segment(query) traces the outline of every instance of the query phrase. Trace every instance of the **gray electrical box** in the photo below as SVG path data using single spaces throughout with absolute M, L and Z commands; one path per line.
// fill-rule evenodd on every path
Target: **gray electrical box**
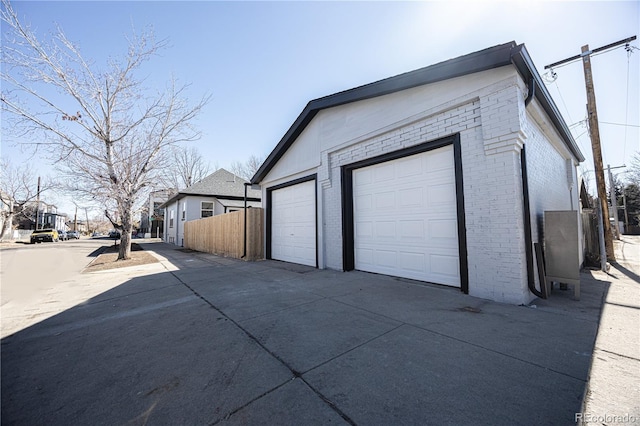
M 545 278 L 547 282 L 556 282 L 570 284 L 574 284 L 574 297 L 579 300 L 580 296 L 580 279 L 579 246 L 578 211 L 544 211 L 544 218 Z

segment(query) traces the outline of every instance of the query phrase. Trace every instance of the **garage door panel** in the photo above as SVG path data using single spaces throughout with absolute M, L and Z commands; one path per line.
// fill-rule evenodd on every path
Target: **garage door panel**
M 375 264 L 380 266 L 382 268 L 397 268 L 397 259 L 398 255 L 397 251 L 393 250 L 374 250 L 374 260 Z
M 356 225 L 355 229 L 355 233 L 356 237 L 361 239 L 374 237 L 373 236 L 373 222 L 367 221 L 361 221 Z
M 412 208 L 419 208 L 424 206 L 424 202 L 423 188 L 419 186 L 414 186 L 409 188 L 400 190 L 398 192 L 398 205 L 401 209 Z
M 405 241 L 409 240 L 413 240 L 422 241 L 425 237 L 425 224 L 423 220 L 400 220 L 399 222 L 398 235 L 401 240 Z
M 365 195 L 357 197 L 354 201 L 355 209 L 361 212 L 370 211 L 374 210 L 373 209 L 373 196 L 369 194 L 370 195 Z
M 409 252 L 405 251 L 400 253 L 400 267 L 404 270 L 409 272 L 423 274 L 426 272 L 427 260 L 425 253 Z
M 441 149 L 430 151 L 428 156 L 425 157 L 426 166 L 430 173 L 433 173 L 442 170 L 447 170 L 451 169 L 450 164 L 452 161 L 451 151 L 452 153 L 452 147 L 445 147 L 446 149 Z
M 458 257 L 454 255 L 433 254 L 430 256 L 430 260 L 432 268 L 431 268 L 434 273 L 448 276 L 453 277 L 457 277 L 458 273 Z
M 374 169 L 374 181 L 377 183 L 381 183 L 386 181 L 390 181 L 395 179 L 395 165 L 382 165 L 379 167 Z
M 353 171 L 354 217 L 354 257 L 356 269 L 456 286 L 460 286 L 457 223 L 455 172 L 452 145 L 431 151 L 358 169 Z M 373 209 L 363 200 L 375 200 Z
M 397 206 L 395 198 L 395 192 L 388 191 L 390 192 L 380 193 L 375 195 L 375 205 L 376 209 L 396 210 Z
M 441 220 L 433 220 L 429 221 L 429 237 L 435 239 L 446 239 L 453 240 L 457 241 L 457 220 L 448 219 L 444 220 L 440 219 Z
M 375 237 L 379 239 L 390 240 L 394 240 L 397 238 L 396 227 L 396 221 L 379 221 L 375 223 L 375 234 L 374 232 Z
M 410 177 L 418 176 L 423 174 L 424 166 L 424 159 L 416 157 L 411 157 L 411 158 L 399 160 L 399 163 L 397 167 L 397 175 L 399 179 Z
M 271 258 L 296 263 L 312 266 L 316 266 L 316 213 L 315 190 L 315 180 L 313 180 L 271 191 Z
M 429 206 L 433 208 L 449 208 L 455 206 L 456 202 L 455 193 L 455 184 L 448 184 L 432 185 L 434 184 L 427 186 L 427 198 L 429 201 Z

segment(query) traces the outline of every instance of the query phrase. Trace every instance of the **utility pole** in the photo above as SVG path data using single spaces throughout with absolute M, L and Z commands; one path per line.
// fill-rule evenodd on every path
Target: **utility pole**
M 77 210 L 78 208 L 76 204 L 75 208 L 74 221 L 74 231 L 78 232 L 77 215 Z
M 585 85 L 587 97 L 587 105 L 588 119 L 592 148 L 598 196 L 602 212 L 602 227 L 604 231 L 606 256 L 611 262 L 615 262 L 612 232 L 609 220 L 609 216 L 602 157 L 597 110 L 591 64 L 591 54 L 610 49 L 619 45 L 627 44 L 636 39 L 636 35 L 625 39 L 590 51 L 589 44 L 582 46 L 580 54 L 546 66 L 545 69 L 553 68 L 555 66 L 582 59 L 585 79 Z
M 625 222 L 624 231 L 626 233 L 630 232 L 629 231 L 628 217 L 626 199 L 626 188 L 627 187 L 623 186 L 623 196 L 624 216 L 624 224 Z

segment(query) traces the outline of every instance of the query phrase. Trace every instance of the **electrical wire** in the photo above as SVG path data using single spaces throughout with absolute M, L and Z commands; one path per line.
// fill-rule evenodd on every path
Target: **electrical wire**
M 630 62 L 631 55 L 633 51 L 631 48 L 629 43 L 626 44 L 627 58 L 627 67 L 626 90 L 626 94 L 625 117 L 625 127 L 624 136 L 623 155 L 623 159 L 626 158 L 627 137 L 628 133 L 628 123 L 629 89 Z
M 612 47 L 608 49 L 594 53 L 590 53 L 589 56 L 592 57 L 598 56 L 604 53 L 608 53 L 617 49 L 625 47 L 625 45 L 620 45 L 618 46 Z M 559 64 L 554 66 L 553 68 L 560 68 L 571 64 L 582 59 L 582 57 L 578 57 L 570 61 Z M 633 46 L 630 48 L 635 49 L 639 49 Z
M 557 84 L 557 79 L 553 81 L 555 85 L 561 100 L 564 107 L 567 112 L 567 115 L 570 121 L 573 122 L 573 120 L 567 107 L 561 92 L 558 85 Z
M 629 124 L 617 123 L 601 121 L 598 122 L 601 124 L 613 125 L 617 126 L 630 127 L 640 128 L 640 125 Z

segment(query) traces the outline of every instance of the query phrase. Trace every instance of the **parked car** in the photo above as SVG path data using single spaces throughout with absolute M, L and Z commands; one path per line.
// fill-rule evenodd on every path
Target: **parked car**
M 69 239 L 70 238 L 67 232 L 62 230 L 57 230 L 59 238 L 59 240 L 64 241 Z
M 78 231 L 68 231 L 67 234 L 69 239 L 73 238 L 75 239 L 79 239 L 80 237 L 80 235 Z
M 30 237 L 30 243 L 32 244 L 39 243 L 47 241 L 52 242 L 59 242 L 59 235 L 57 230 L 53 229 L 41 229 L 39 230 L 34 230 Z
M 118 239 L 122 238 L 121 237 L 121 235 L 119 231 L 114 231 L 116 230 L 109 232 L 109 238 Z

